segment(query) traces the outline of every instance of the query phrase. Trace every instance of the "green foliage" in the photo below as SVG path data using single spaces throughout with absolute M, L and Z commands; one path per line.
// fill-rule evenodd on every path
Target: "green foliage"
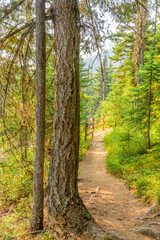
M 153 200 L 159 201 L 159 190 L 160 174 L 159 170 L 160 168 L 159 155 L 159 151 L 154 151 L 154 153 L 148 152 L 145 146 L 144 139 L 140 134 L 138 135 L 133 132 L 129 131 L 124 131 L 124 129 L 119 127 L 115 130 L 113 130 L 108 134 L 104 138 L 105 143 L 108 151 L 107 160 L 107 165 L 111 173 L 123 178 L 127 181 L 127 186 L 131 188 L 135 189 L 136 196 L 142 198 L 144 201 L 149 202 Z
M 2 235 L 5 240 L 14 236 L 22 235 L 29 231 L 29 224 L 31 212 L 33 177 L 34 155 L 35 128 L 34 124 L 35 118 L 35 93 L 33 90 L 32 95 L 32 101 L 28 107 L 28 115 L 32 117 L 32 121 L 26 121 L 22 128 L 22 124 L 24 119 L 23 111 L 23 105 L 17 113 L 17 106 L 12 106 L 12 112 L 11 109 L 11 103 L 7 106 L 6 110 L 8 113 L 9 118 L 6 117 L 7 131 L 12 132 L 8 139 L 3 130 L 0 133 L 0 146 L 3 146 L 3 142 L 5 148 L 1 147 L 0 150 L 0 199 L 2 211 L 9 211 L 9 214 L 3 214 L 0 223 L 0 239 Z M 44 182 L 46 188 L 48 181 L 48 177 L 50 152 L 52 147 L 53 124 L 54 114 L 54 99 L 53 68 L 53 57 L 52 55 L 47 64 L 46 87 L 47 85 L 46 98 L 46 148 Z M 82 64 L 80 78 L 81 85 L 80 126 L 80 139 L 79 160 L 82 160 L 89 146 L 90 140 L 84 141 L 84 121 L 86 117 L 86 113 L 87 109 L 86 104 L 88 100 L 88 96 L 86 94 L 86 90 L 90 83 L 89 70 L 85 68 L 85 64 Z M 42 234 L 35 239 L 54 239 L 47 230 L 42 236 Z M 18 87 L 18 92 L 13 92 L 14 99 L 19 102 L 21 91 L 21 87 Z M 26 134 L 28 140 L 24 142 Z M 0 119 L 0 124 L 2 124 L 2 119 Z M 20 135 L 22 140 L 20 142 Z
M 87 106 L 88 112 L 91 117 L 95 116 L 99 116 L 102 114 L 99 114 L 101 107 L 102 102 L 103 104 L 102 97 L 102 75 L 101 70 L 99 67 L 96 71 L 95 75 L 92 78 L 92 85 L 88 87 L 86 93 L 89 97 L 87 102 Z M 112 71 L 113 71 L 111 63 L 108 63 L 107 57 L 105 55 L 104 58 L 103 64 L 105 64 L 105 66 L 103 66 L 105 73 L 105 97 L 108 96 L 109 92 L 111 91 L 112 77 Z
M 90 141 L 89 140 L 85 141 L 84 138 L 84 134 L 81 135 L 80 143 L 79 158 L 80 162 L 82 160 L 86 152 L 90 145 Z
M 84 132 L 84 128 L 86 117 L 87 119 L 88 109 L 87 104 L 90 98 L 89 97 L 87 94 L 88 89 L 90 88 L 93 80 L 90 75 L 89 69 L 87 68 L 86 68 L 85 64 L 81 58 L 80 65 L 80 140 L 79 157 L 80 162 L 83 159 L 84 155 L 87 150 L 89 146 L 89 141 L 85 141 L 84 139 L 85 137 Z
M 0 239 L 5 240 L 18 236 L 22 238 L 29 237 L 32 235 L 28 234 L 30 231 L 29 227 L 30 223 L 30 221 L 31 207 L 33 199 L 31 195 L 30 195 L 26 198 L 21 198 L 19 202 L 20 203 L 12 204 L 9 209 L 9 214 L 3 214 L 2 218 L 1 216 L 0 227 Z M 45 233 L 37 235 L 36 236 L 35 238 L 38 240 L 46 240 L 53 239 L 50 232 L 48 231 L 45 232 Z M 47 217 L 45 214 L 45 221 L 47 221 Z
M 0 200 L 4 206 L 17 201 L 18 200 L 22 198 L 27 197 L 32 190 L 32 175 L 29 174 L 29 169 L 32 173 L 33 171 L 33 164 L 27 169 L 28 171 L 25 171 L 26 169 L 21 163 L 16 161 L 14 158 L 3 156 L 3 160 L 1 157 L 0 166 Z
M 0 235 L 2 238 L 0 239 L 8 239 L 14 236 L 20 235 L 25 233 L 29 231 L 28 227 L 29 225 L 30 213 L 31 209 L 30 209 L 32 198 L 22 198 L 20 202 L 15 206 L 11 206 L 10 210 L 10 214 L 3 215 L 0 222 Z
M 28 116 L 32 116 L 32 120 L 29 125 L 27 120 L 23 126 L 21 124 L 25 115 L 17 114 L 20 113 L 20 107 L 18 113 L 16 105 L 12 107 L 12 112 L 9 105 L 7 109 L 9 118 L 5 119 L 9 133 L 12 132 L 12 135 L 9 135 L 9 140 L 2 130 L 0 138 L 0 146 L 4 145 L 5 149 L 1 148 L 0 163 L 0 200 L 4 207 L 8 207 L 10 203 L 18 202 L 22 198 L 27 197 L 32 192 L 33 178 L 34 152 L 35 132 L 29 130 L 35 128 L 34 124 L 35 118 L 35 100 L 28 109 L 28 111 L 32 111 L 32 113 L 28 112 Z M 44 182 L 46 187 L 48 180 L 49 159 L 51 151 L 52 146 L 53 126 L 54 110 L 54 106 L 53 102 L 54 100 L 53 69 L 51 71 L 51 66 L 53 63 L 53 57 L 52 55 L 47 64 L 46 85 L 47 85 L 46 98 L 46 143 L 45 176 Z M 86 103 L 88 99 L 85 92 L 88 85 L 90 85 L 89 72 L 85 67 L 84 63 L 82 61 L 80 78 L 81 86 L 81 104 L 80 113 L 81 117 L 80 136 L 80 144 L 79 157 L 81 161 L 89 146 L 89 141 L 84 141 L 84 121 L 86 117 Z M 19 93 L 14 92 L 15 99 L 19 100 Z M 18 89 L 20 90 L 20 86 Z M 23 106 L 22 111 L 23 113 Z

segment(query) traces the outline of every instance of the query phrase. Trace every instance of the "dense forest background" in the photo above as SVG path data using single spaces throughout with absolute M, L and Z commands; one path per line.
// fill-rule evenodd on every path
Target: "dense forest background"
M 107 6 L 105 1 L 80 1 L 79 6 L 81 17 L 81 49 L 80 72 L 80 139 L 79 160 L 83 159 L 84 154 L 89 146 L 90 140 L 84 141 L 84 129 L 85 121 L 91 117 L 100 117 L 104 114 L 110 114 L 106 127 L 111 129 L 110 133 L 105 136 L 104 140 L 108 151 L 107 162 L 110 172 L 125 179 L 128 187 L 135 189 L 135 195 L 148 203 L 156 202 L 160 203 L 160 78 L 160 38 L 159 15 L 159 1 L 140 0 L 138 1 L 108 1 Z M 35 2 L 31 0 L 21 0 L 23 1 L 0 2 L 0 39 L 1 55 L 0 78 L 0 179 L 0 205 L 4 214 L 13 210 L 11 215 L 3 214 L 0 226 L 6 239 L 19 233 L 23 233 L 29 224 L 31 211 L 34 162 L 35 136 L 35 72 Z M 54 111 L 54 36 L 52 13 L 49 9 L 53 1 L 46 1 L 46 94 L 46 110 L 45 115 L 46 121 L 45 162 L 44 172 L 45 194 L 47 194 L 48 172 L 52 146 Z M 86 66 L 83 58 L 84 54 L 95 55 L 95 51 L 100 62 L 100 66 L 94 74 L 90 66 Z M 113 56 L 109 58 L 107 54 L 106 43 L 107 38 L 114 43 Z M 107 15 L 117 23 L 117 31 L 113 34 L 108 26 L 113 23 L 106 21 Z M 46 239 L 49 239 L 49 233 L 46 233 Z

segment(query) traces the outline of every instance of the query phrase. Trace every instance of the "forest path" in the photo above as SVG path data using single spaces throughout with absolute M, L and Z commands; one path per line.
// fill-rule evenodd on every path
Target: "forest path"
M 145 224 L 145 220 L 139 220 L 135 218 L 142 217 L 148 209 L 142 202 L 138 201 L 131 190 L 129 190 L 122 179 L 117 178 L 109 173 L 106 167 L 106 162 L 105 162 L 107 153 L 104 146 L 103 138 L 105 134 L 105 131 L 100 131 L 95 134 L 93 141 L 92 139 L 91 145 L 86 154 L 83 160 L 80 164 L 79 187 L 79 193 L 82 198 L 84 203 L 96 221 L 101 227 L 107 231 L 112 230 L 124 236 L 129 240 L 145 240 L 154 239 L 147 236 L 142 235 L 138 233 L 133 232 L 132 229 L 136 228 Z M 99 192 L 96 197 L 95 192 L 99 189 Z

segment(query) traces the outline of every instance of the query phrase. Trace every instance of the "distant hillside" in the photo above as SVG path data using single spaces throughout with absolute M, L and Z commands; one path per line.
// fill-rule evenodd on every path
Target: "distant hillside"
M 97 70 L 99 66 L 100 68 L 100 64 L 98 56 L 97 55 L 97 59 L 95 54 L 94 56 L 92 56 L 88 58 L 84 59 L 84 63 L 85 62 L 87 67 L 92 66 L 93 75 L 95 72 L 96 74 L 96 68 Z M 112 57 L 114 55 L 112 51 L 113 50 L 108 50 L 106 55 L 108 56 L 106 57 Z M 102 59 L 103 59 L 105 54 L 102 54 Z M 110 61 L 109 59 L 108 63 Z M 96 58 L 96 60 L 94 59 Z M 94 60 L 94 64 L 93 62 Z

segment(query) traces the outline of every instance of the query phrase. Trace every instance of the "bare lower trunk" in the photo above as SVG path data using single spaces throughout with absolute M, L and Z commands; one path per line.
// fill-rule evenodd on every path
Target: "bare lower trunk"
M 78 194 L 77 182 L 79 154 L 79 118 L 80 120 L 79 111 L 80 100 L 79 93 L 79 17 L 79 13 L 77 0 L 73 0 L 69 1 L 65 0 L 54 0 L 55 16 L 54 22 L 55 40 L 55 105 L 54 128 L 53 150 L 53 154 L 51 158 L 50 170 L 49 174 L 48 201 L 49 227 L 58 239 L 67 238 L 69 231 L 79 235 L 86 229 L 88 222 L 92 219 L 90 215 L 83 204 L 83 203 Z

